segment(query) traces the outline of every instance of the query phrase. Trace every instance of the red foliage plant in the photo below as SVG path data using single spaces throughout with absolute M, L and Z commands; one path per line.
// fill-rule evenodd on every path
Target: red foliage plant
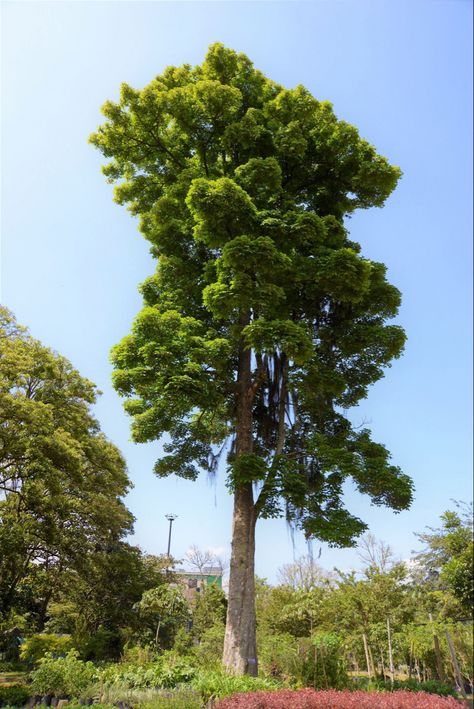
M 403 690 L 383 693 L 359 691 L 345 691 L 327 690 L 317 691 L 312 689 L 286 690 L 263 691 L 233 694 L 217 703 L 216 709 L 459 709 L 461 703 L 452 697 L 443 697 L 423 692 L 416 693 Z

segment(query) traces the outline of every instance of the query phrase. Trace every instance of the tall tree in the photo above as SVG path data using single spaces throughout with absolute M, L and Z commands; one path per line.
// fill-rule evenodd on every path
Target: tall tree
M 288 91 L 258 72 L 247 57 L 214 43 L 201 66 L 169 67 L 141 91 L 123 83 L 119 101 L 104 104 L 105 122 L 90 139 L 110 161 L 103 169 L 110 182 L 116 182 L 115 199 L 140 217 L 140 228 L 157 260 L 157 271 L 141 285 L 144 303 L 130 334 L 113 350 L 115 388 L 125 397 L 135 441 L 150 441 L 168 433 L 164 456 L 156 462 L 155 473 L 195 479 L 201 470 L 214 471 L 222 454 L 226 453 L 229 488 L 235 496 L 224 663 L 236 673 L 257 673 L 254 597 L 255 524 L 258 518 L 283 516 L 310 537 L 345 547 L 367 527 L 343 507 L 343 481 L 349 477 L 376 503 L 400 510 L 410 505 L 411 481 L 391 462 L 387 448 L 372 441 L 368 430 L 354 430 L 344 411 L 365 396 L 369 385 L 383 376 L 383 368 L 402 352 L 405 337 L 402 328 L 385 323 L 397 313 L 401 294 L 385 280 L 385 265 L 362 258 L 359 244 L 349 240 L 343 218 L 358 208 L 382 206 L 401 175 L 362 138 L 354 127 L 336 118 L 329 103 L 316 100 L 302 85 Z
M 95 555 L 102 556 L 124 545 L 120 540 L 131 530 L 133 518 L 121 499 L 130 486 L 124 461 L 119 451 L 100 431 L 99 424 L 89 411 L 97 396 L 96 387 L 76 371 L 67 360 L 44 346 L 18 325 L 10 312 L 0 306 L 0 539 L 0 618 L 15 608 L 27 608 L 41 629 L 46 619 L 47 606 L 60 584 L 61 576 L 73 570 L 85 577 Z

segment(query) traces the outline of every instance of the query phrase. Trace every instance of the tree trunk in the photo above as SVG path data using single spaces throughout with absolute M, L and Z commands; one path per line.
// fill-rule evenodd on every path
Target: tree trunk
M 235 486 L 228 602 L 223 658 L 223 665 L 234 674 L 248 674 L 256 676 L 258 672 L 256 641 L 255 588 L 254 571 L 256 511 L 253 496 L 252 482 L 242 482 L 236 479 Z M 251 453 L 253 446 L 252 423 L 252 405 L 254 393 L 251 370 L 251 353 L 241 337 L 239 349 L 236 407 L 236 432 L 235 451 L 236 457 Z M 250 313 L 243 313 L 240 318 L 241 329 L 250 322 Z
M 227 669 L 235 674 L 247 674 L 256 676 L 258 672 L 256 645 L 255 587 L 254 578 L 255 524 L 252 485 L 249 483 L 236 490 L 234 498 L 234 512 L 227 615 L 223 659 L 223 663 Z

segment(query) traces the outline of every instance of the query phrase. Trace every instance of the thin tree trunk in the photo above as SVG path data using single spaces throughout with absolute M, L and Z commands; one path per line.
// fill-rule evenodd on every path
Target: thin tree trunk
M 373 676 L 373 672 L 371 663 L 371 659 L 369 654 L 369 650 L 367 638 L 365 633 L 362 634 L 364 644 L 364 648 L 366 657 L 367 670 L 369 678 Z
M 392 648 L 391 634 L 391 630 L 389 618 L 387 618 L 387 631 L 388 645 L 389 655 L 390 671 L 391 683 L 393 686 L 394 678 L 394 668 Z
M 453 642 L 449 631 L 445 628 L 445 633 L 451 658 L 456 680 L 460 691 L 464 699 L 467 698 L 464 686 L 464 682 L 463 678 L 458 662 Z
M 234 674 L 247 674 L 256 676 L 258 672 L 256 641 L 255 585 L 254 561 L 255 553 L 255 527 L 257 515 L 253 497 L 252 482 L 237 482 L 234 497 L 234 504 L 228 602 L 223 658 L 223 665 Z M 251 453 L 253 445 L 252 426 L 252 405 L 254 394 L 251 371 L 251 351 L 245 347 L 244 339 L 240 340 L 237 385 L 236 436 L 236 457 Z M 241 315 L 239 326 L 244 327 L 250 322 L 249 312 Z
M 441 682 L 446 683 L 446 675 L 445 675 L 442 657 L 439 641 L 434 624 L 432 615 L 433 614 L 429 613 L 429 618 L 430 622 L 433 632 L 433 641 L 435 653 L 436 663 L 438 678 Z

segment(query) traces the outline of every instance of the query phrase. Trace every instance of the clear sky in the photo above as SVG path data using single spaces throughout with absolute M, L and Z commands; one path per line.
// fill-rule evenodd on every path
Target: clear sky
M 338 116 L 356 125 L 362 134 L 405 175 L 384 209 L 357 213 L 348 224 L 354 239 L 362 243 L 365 256 L 387 263 L 389 279 L 403 291 L 403 304 L 399 318 L 409 335 L 406 351 L 353 414 L 354 421 L 368 421 L 375 437 L 391 449 L 394 461 L 416 480 L 416 498 L 410 511 L 395 515 L 347 489 L 347 506 L 368 522 L 373 533 L 391 544 L 403 558 L 417 545 L 413 532 L 435 524 L 452 499 L 471 500 L 471 416 L 472 72 L 472 0 L 317 0 L 305 2 L 2 2 L 2 271 L 1 300 L 34 335 L 69 358 L 82 374 L 95 381 L 103 392 L 96 412 L 105 433 L 123 450 L 135 487 L 126 501 L 137 518 L 134 540 L 146 551 L 157 554 L 167 548 L 166 512 L 177 512 L 171 551 L 181 557 L 190 545 L 222 548 L 228 555 L 231 526 L 231 502 L 220 477 L 215 483 L 154 479 L 152 465 L 160 450 L 159 444 L 135 445 L 129 441 L 129 423 L 110 384 L 109 350 L 128 330 L 141 302 L 136 287 L 155 267 L 131 215 L 112 201 L 112 190 L 100 173 L 101 157 L 86 141 L 101 120 L 99 108 L 106 99 L 115 99 L 122 80 L 141 88 L 168 64 L 201 63 L 208 45 L 216 40 L 247 54 L 265 74 L 287 87 L 305 84 L 317 98 L 331 100 Z M 276 569 L 307 549 L 299 534 L 292 540 L 283 520 L 258 523 L 256 572 L 274 581 Z M 347 569 L 359 562 L 353 550 L 334 550 L 322 545 L 320 564 Z

